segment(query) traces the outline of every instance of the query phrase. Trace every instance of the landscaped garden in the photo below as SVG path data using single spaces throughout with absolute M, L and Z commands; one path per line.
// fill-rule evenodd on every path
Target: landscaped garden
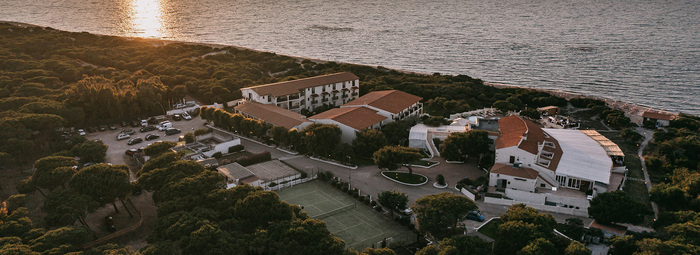
M 403 183 L 409 184 L 418 185 L 426 183 L 429 180 L 426 176 L 414 173 L 412 174 L 407 173 L 409 172 L 387 171 L 383 171 L 385 172 L 381 172 L 382 175 L 393 180 Z

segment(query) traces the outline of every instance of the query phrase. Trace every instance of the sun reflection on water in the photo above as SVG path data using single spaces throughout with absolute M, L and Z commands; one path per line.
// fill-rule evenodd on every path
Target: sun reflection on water
M 131 32 L 138 37 L 161 38 L 169 38 L 171 33 L 168 28 L 169 16 L 166 10 L 170 0 L 131 0 L 128 4 L 129 13 L 128 20 Z

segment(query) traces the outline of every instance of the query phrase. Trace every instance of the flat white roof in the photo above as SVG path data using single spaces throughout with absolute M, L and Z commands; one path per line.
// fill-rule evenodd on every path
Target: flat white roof
M 418 124 L 413 126 L 410 130 L 409 137 L 410 140 L 427 140 L 427 132 L 443 132 L 452 133 L 465 132 L 469 130 L 467 126 L 461 125 L 445 125 L 437 127 L 432 127 L 422 124 Z
M 557 140 L 563 152 L 560 161 L 556 170 L 556 174 L 570 176 L 572 177 L 596 181 L 602 183 L 609 184 L 612 166 L 612 161 L 605 150 L 598 142 L 579 130 L 561 129 L 542 129 L 548 134 Z

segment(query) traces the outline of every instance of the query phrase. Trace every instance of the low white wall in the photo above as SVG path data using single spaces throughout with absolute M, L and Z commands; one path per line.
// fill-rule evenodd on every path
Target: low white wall
M 473 201 L 477 200 L 475 198 L 475 194 L 472 193 L 466 189 L 463 188 L 459 191 L 462 193 Z
M 579 216 L 584 217 L 588 217 L 588 212 L 585 210 L 570 208 L 551 206 L 541 204 L 537 204 L 519 201 L 513 200 L 495 198 L 489 197 L 485 197 L 484 202 L 488 203 L 501 205 L 505 205 L 509 206 L 515 204 L 524 204 L 535 209 L 539 210 L 552 212 L 565 214 Z
M 228 153 L 228 149 L 229 147 L 241 144 L 240 139 L 241 138 L 236 138 L 236 139 L 226 142 L 218 144 L 211 150 L 203 153 L 209 157 L 212 157 L 216 152 L 220 152 L 223 154 Z

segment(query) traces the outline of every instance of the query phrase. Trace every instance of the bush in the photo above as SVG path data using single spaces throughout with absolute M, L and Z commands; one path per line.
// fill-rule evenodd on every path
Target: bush
M 367 198 L 363 201 L 365 205 L 370 205 L 370 201 L 369 198 Z
M 274 187 L 278 185 L 276 184 L 278 183 L 272 182 L 267 186 L 272 187 Z
M 329 179 L 333 179 L 334 175 L 333 172 L 329 171 L 326 171 L 325 174 L 328 180 Z
M 355 191 L 353 191 L 352 194 L 353 197 L 357 199 L 359 196 L 357 192 Z
M 244 149 L 244 146 L 239 144 L 239 145 L 232 146 L 228 148 L 228 153 L 233 153 L 241 151 Z
M 436 178 L 436 180 L 438 184 L 439 185 L 444 186 L 445 184 L 445 179 L 443 175 L 442 174 L 438 174 Z
M 341 184 L 341 190 L 344 192 L 348 192 L 348 188 L 346 184 L 345 186 L 345 182 L 342 186 Z
M 326 173 L 320 172 L 317 175 L 318 179 L 324 181 L 328 180 L 327 179 L 326 175 L 324 174 Z M 330 184 L 335 185 L 333 182 Z
M 358 201 L 365 203 L 364 202 L 366 198 L 365 196 L 359 196 L 357 197 Z
M 302 178 L 303 179 L 308 177 L 308 174 L 305 172 L 301 172 L 301 174 L 300 178 Z
M 204 128 L 202 129 L 198 129 L 194 131 L 195 136 L 197 136 L 209 133 L 213 131 L 212 129 L 208 128 Z
M 222 157 L 222 153 L 221 152 L 217 152 L 212 155 L 213 157 L 218 159 Z
M 384 211 L 383 210 L 381 205 L 377 205 L 375 208 L 376 211 L 380 212 Z
M 28 198 L 26 194 L 16 194 L 9 197 L 6 202 L 7 202 L 7 209 L 10 213 L 20 207 L 25 207 L 26 202 Z
M 269 151 L 264 152 L 237 159 L 236 162 L 245 167 L 246 166 L 254 165 L 255 164 L 264 162 L 269 161 L 272 159 Z
M 378 204 L 377 203 L 375 200 L 372 200 L 370 203 L 371 206 L 374 207 Z

